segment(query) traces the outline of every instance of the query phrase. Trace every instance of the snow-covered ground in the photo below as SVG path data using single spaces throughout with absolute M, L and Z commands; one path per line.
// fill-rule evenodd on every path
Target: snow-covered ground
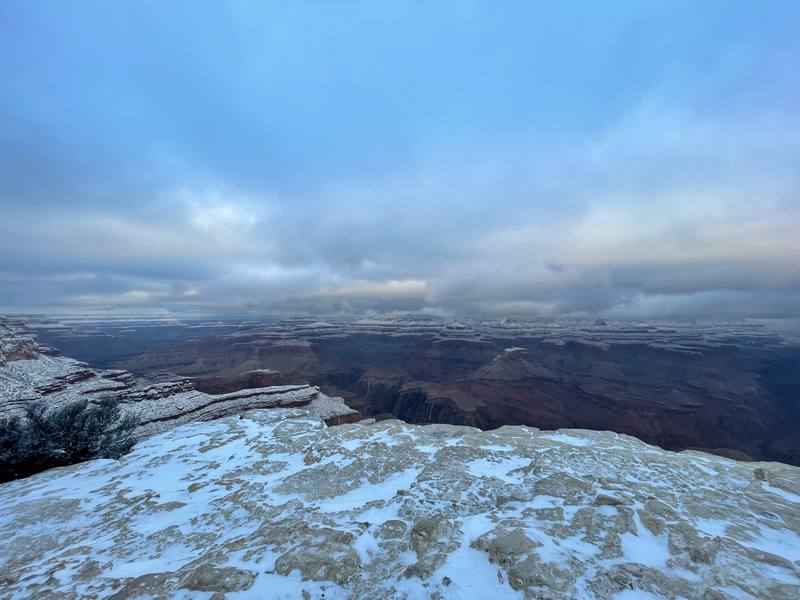
M 100 460 L 53 470 L 0 487 L 0 598 L 58 597 L 175 598 L 285 598 L 613 598 L 622 600 L 660 598 L 800 598 L 800 469 L 775 463 L 741 463 L 701 453 L 670 453 L 614 433 L 577 430 L 542 432 L 526 427 L 506 427 L 490 432 L 444 425 L 414 426 L 395 421 L 366 422 L 329 428 L 302 409 L 277 409 L 182 426 L 144 440 L 120 461 Z

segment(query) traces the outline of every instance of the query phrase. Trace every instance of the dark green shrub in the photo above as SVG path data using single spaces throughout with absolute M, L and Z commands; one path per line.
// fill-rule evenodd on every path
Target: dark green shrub
M 16 466 L 21 462 L 20 457 L 20 451 L 25 428 L 20 417 L 12 417 L 10 418 L 0 419 L 0 482 L 7 481 L 16 478 Z
M 132 434 L 137 422 L 131 415 L 122 416 L 117 401 L 107 398 L 90 405 L 85 399 L 59 408 L 48 408 L 44 402 L 31 403 L 26 409 L 26 418 L 14 417 L 0 420 L 0 482 L 29 475 L 52 467 L 72 464 L 95 458 L 117 458 L 129 451 L 134 443 Z

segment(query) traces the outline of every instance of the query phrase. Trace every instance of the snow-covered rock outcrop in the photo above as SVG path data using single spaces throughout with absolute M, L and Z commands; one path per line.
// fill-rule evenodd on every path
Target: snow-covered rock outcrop
M 341 399 L 325 396 L 316 387 L 305 385 L 277 386 L 241 390 L 224 394 L 206 394 L 195 389 L 190 380 L 153 384 L 139 384 L 128 371 L 94 369 L 85 363 L 61 355 L 53 349 L 39 347 L 34 337 L 17 321 L 0 318 L 0 418 L 23 413 L 27 403 L 42 400 L 55 407 L 79 400 L 95 401 L 107 396 L 117 399 L 125 412 L 135 414 L 139 422 L 136 435 L 140 438 L 162 431 L 170 427 L 198 420 L 209 420 L 257 408 L 295 407 L 304 406 L 309 414 L 325 419 L 330 424 L 353 421 L 361 416 L 347 406 Z
M 278 409 L 178 427 L 142 441 L 121 461 L 99 460 L 50 471 L 0 486 L 0 597 L 7 598 L 365 598 L 673 598 L 700 599 L 800 597 L 800 469 L 776 463 L 743 463 L 695 452 L 671 453 L 618 434 L 577 430 L 546 432 L 524 427 L 505 427 L 495 431 L 440 425 L 415 426 L 396 421 L 364 422 L 329 428 L 301 409 Z

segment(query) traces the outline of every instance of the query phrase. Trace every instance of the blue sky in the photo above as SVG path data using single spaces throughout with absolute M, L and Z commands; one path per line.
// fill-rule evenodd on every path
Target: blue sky
M 0 2 L 0 260 L 0 307 L 192 306 L 273 310 L 439 310 L 541 315 L 668 316 L 779 316 L 800 314 L 800 48 L 800 4 L 793 2 L 389 2 Z

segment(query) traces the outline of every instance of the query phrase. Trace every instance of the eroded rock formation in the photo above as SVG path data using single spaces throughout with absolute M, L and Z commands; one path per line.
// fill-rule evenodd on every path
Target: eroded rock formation
M 304 384 L 241 389 L 229 393 L 213 395 L 198 391 L 189 379 L 159 383 L 140 383 L 126 370 L 95 370 L 85 363 L 65 357 L 49 348 L 43 353 L 35 339 L 19 322 L 0 318 L 0 418 L 23 413 L 27 403 L 43 400 L 54 407 L 78 400 L 87 399 L 91 402 L 109 396 L 118 400 L 124 412 L 136 414 L 138 420 L 137 437 L 144 437 L 176 425 L 197 420 L 209 420 L 257 408 L 295 407 L 304 406 L 310 413 L 336 423 L 349 422 L 360 417 L 357 412 L 349 408 L 338 398 L 332 398 L 320 393 L 318 388 Z

